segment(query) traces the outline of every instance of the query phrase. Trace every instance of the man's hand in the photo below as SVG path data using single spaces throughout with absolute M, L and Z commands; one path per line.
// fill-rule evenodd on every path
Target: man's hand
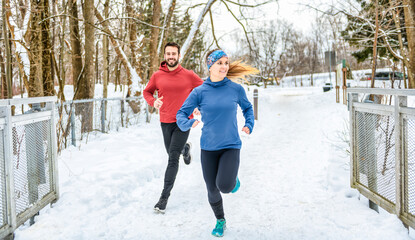
M 245 126 L 245 127 L 242 128 L 242 131 L 249 135 L 250 133 L 250 132 L 249 128 Z
M 160 100 L 163 99 L 164 96 L 161 97 L 155 100 L 154 104 L 153 105 L 155 108 L 159 110 L 163 104 L 163 101 Z
M 199 123 L 199 121 L 197 120 L 192 124 L 192 128 L 195 128 Z
M 193 115 L 198 116 L 202 115 L 201 114 L 199 110 L 197 109 L 199 108 L 195 108 L 193 112 Z

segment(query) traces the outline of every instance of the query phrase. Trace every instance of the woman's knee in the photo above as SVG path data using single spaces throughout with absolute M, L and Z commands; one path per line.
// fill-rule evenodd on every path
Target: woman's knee
M 220 192 L 225 193 L 230 193 L 233 189 L 235 186 L 235 182 L 231 182 L 227 181 L 229 182 L 221 182 L 217 183 L 217 186 L 220 191 Z

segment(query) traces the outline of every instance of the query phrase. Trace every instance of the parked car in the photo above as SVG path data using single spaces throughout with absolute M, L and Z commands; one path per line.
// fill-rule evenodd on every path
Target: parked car
M 377 71 L 375 74 L 375 80 L 384 80 L 382 81 L 389 80 L 403 80 L 403 74 L 402 72 L 382 71 Z M 365 79 L 370 81 L 372 78 L 372 73 L 365 73 Z
M 323 87 L 323 92 L 325 92 L 330 91 L 333 87 L 334 86 L 330 83 L 325 83 L 325 85 Z

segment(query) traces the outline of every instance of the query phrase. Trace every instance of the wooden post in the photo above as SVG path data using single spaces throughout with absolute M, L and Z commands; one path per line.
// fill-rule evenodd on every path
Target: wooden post
M 400 108 L 407 106 L 407 96 L 395 96 L 395 110 L 394 114 L 395 124 L 395 159 L 396 179 L 395 183 L 396 187 L 396 201 L 395 210 L 398 217 L 402 216 L 402 213 L 408 210 L 408 197 L 405 193 L 407 189 L 408 185 L 408 159 L 403 156 L 402 146 L 403 138 L 403 134 L 407 134 L 407 127 L 402 127 L 402 120 L 400 112 Z
M 253 93 L 254 105 L 254 114 L 255 120 L 258 120 L 258 90 L 256 89 L 255 88 Z
M 346 79 L 347 67 L 346 69 L 343 65 L 342 71 L 343 85 L 343 104 L 347 105 L 347 90 Z
M 355 124 L 355 116 L 354 112 L 353 103 L 357 102 L 358 100 L 358 94 L 356 93 L 351 93 L 349 99 L 349 108 L 350 134 L 350 183 L 352 188 L 356 188 L 356 177 L 355 177 L 357 172 L 356 163 L 356 151 Z
M 336 103 L 339 103 L 339 90 L 340 88 L 338 84 L 338 71 L 336 67 L 335 74 L 336 79 L 335 81 L 336 85 L 335 83 L 336 95 Z

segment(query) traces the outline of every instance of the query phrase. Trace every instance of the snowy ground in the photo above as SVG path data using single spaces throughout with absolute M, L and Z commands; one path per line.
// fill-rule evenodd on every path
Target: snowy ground
M 381 210 L 379 214 L 367 208 L 367 199 L 349 187 L 349 158 L 345 152 L 347 145 L 339 139 L 347 124 L 348 114 L 345 105 L 335 103 L 334 91 L 325 93 L 319 88 L 277 88 L 259 89 L 259 117 L 252 135 L 246 136 L 241 133 L 243 143 L 239 176 L 242 188 L 235 194 L 224 196 L 225 215 L 228 223 L 225 239 L 388 239 L 412 239 L 396 216 Z M 80 148 L 72 147 L 63 151 L 59 159 L 60 199 L 52 208 L 46 207 L 36 219 L 36 223 L 30 227 L 27 223 L 16 231 L 16 240 L 37 239 L 81 240 L 110 239 L 213 239 L 210 233 L 216 221 L 207 201 L 207 195 L 201 171 L 199 143 L 200 127 L 191 131 L 190 140 L 193 144 L 193 163 L 188 166 L 181 163 L 175 186 L 172 192 L 165 215 L 155 214 L 153 208 L 161 192 L 167 157 L 163 144 L 161 132 L 157 116 L 153 116 L 151 123 L 132 127 L 108 134 L 99 135 Z M 252 88 L 247 94 L 252 97 Z

